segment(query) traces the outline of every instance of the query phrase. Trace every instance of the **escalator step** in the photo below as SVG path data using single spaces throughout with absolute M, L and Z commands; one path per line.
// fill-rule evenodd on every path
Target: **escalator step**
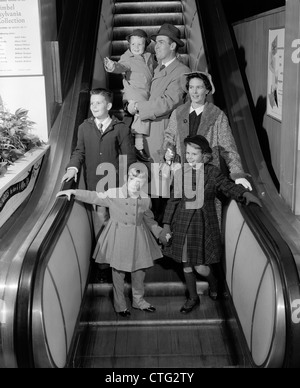
M 224 330 L 218 326 L 198 327 L 188 327 L 190 326 L 174 327 L 170 326 L 164 328 L 160 327 L 142 328 L 90 328 L 87 333 L 81 333 L 84 340 L 78 346 L 78 350 L 82 352 L 83 356 L 78 356 L 74 361 L 74 368 L 189 368 L 224 368 L 237 366 L 234 360 L 229 353 L 227 345 L 228 339 Z
M 111 367 L 169 367 L 187 368 L 214 367 L 230 367 L 243 366 L 239 340 L 233 340 L 227 326 L 221 302 L 214 303 L 207 297 L 202 297 L 202 306 L 187 316 L 180 315 L 179 310 L 184 300 L 184 296 L 174 297 L 150 297 L 149 302 L 157 307 L 157 314 L 148 314 L 134 310 L 130 319 L 122 319 L 114 313 L 112 301 L 107 298 L 92 298 L 85 308 L 80 328 L 77 334 L 77 352 L 74 358 L 74 368 Z
M 150 2 L 146 1 L 142 3 L 138 2 L 125 2 L 127 3 L 121 2 L 115 4 L 115 14 L 123 14 L 146 13 L 174 13 L 174 12 L 178 13 L 182 12 L 182 5 L 181 1 L 175 1 L 171 2 L 163 1 L 154 1 Z
M 142 14 L 120 15 L 115 15 L 114 22 L 115 27 L 144 26 L 153 26 L 162 25 L 166 23 L 177 25 L 184 25 L 183 17 L 183 13 L 170 13 L 156 14 L 155 15 L 147 13 L 149 14 Z
M 139 0 L 138 3 L 148 3 L 150 2 L 161 3 L 165 1 L 155 0 Z M 133 3 L 133 1 L 131 0 L 115 0 L 115 4 L 117 5 L 123 3 Z M 177 0 L 169 0 L 168 3 L 176 3 L 179 1 Z
M 128 35 L 132 33 L 132 27 L 115 27 L 113 30 L 113 40 L 124 40 Z M 137 26 L 134 28 L 137 28 L 144 29 L 148 36 L 152 36 L 158 32 L 161 26 Z M 181 38 L 184 39 L 185 37 L 185 27 L 181 25 L 177 25 L 176 27 L 180 30 L 181 34 Z

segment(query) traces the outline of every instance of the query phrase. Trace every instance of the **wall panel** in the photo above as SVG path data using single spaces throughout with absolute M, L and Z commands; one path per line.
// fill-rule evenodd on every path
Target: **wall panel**
M 244 68 L 249 84 L 255 108 L 255 117 L 259 136 L 265 158 L 271 172 L 275 181 L 280 178 L 281 140 L 281 123 L 266 115 L 266 109 L 268 64 L 268 30 L 285 26 L 285 8 L 280 8 L 273 11 L 239 22 L 234 25 L 234 30 L 240 53 L 240 57 L 241 63 Z

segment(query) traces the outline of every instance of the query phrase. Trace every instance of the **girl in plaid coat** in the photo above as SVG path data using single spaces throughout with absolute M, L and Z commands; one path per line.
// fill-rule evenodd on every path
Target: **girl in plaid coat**
M 164 254 L 183 264 L 185 278 L 190 297 L 180 311 L 185 314 L 191 312 L 200 302 L 197 292 L 195 271 L 202 276 L 207 277 L 211 290 L 211 297 L 217 299 L 217 281 L 212 272 L 211 265 L 219 263 L 222 255 L 222 243 L 215 202 L 218 192 L 238 201 L 248 203 L 253 202 L 261 206 L 259 199 L 250 193 L 242 185 L 237 185 L 226 177 L 217 167 L 209 163 L 212 159 L 212 151 L 207 140 L 203 136 L 198 135 L 184 139 L 184 143 L 186 147 L 186 161 L 192 170 L 190 175 L 186 164 L 183 179 L 184 192 L 182 198 L 178 198 L 178 187 L 174 189 L 167 206 L 164 218 L 164 233 L 172 235 L 172 243 L 164 249 Z M 188 183 L 193 185 L 193 192 L 197 193 L 197 201 L 188 199 L 186 195 Z M 205 165 L 203 174 L 197 174 L 201 163 Z M 188 174 L 192 177 L 192 182 L 189 183 Z

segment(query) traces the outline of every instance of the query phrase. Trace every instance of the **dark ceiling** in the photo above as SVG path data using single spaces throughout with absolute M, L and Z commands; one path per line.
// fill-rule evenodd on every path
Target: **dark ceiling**
M 265 12 L 281 7 L 286 5 L 286 0 L 222 0 L 225 9 L 229 20 L 233 23 L 240 20 Z

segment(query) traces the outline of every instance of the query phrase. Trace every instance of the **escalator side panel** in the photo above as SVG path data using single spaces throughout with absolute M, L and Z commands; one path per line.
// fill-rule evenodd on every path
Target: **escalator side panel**
M 286 325 L 285 304 L 282 283 L 278 269 L 277 264 L 269 253 L 263 249 L 249 227 L 236 202 L 232 202 L 226 213 L 226 234 L 225 238 L 226 246 L 226 262 L 225 269 L 227 282 L 236 311 L 255 365 L 256 367 L 281 368 L 284 362 L 286 343 Z
M 69 218 L 69 210 L 72 205 L 67 206 L 61 201 L 55 201 L 56 194 L 61 188 L 61 180 L 70 157 L 72 146 L 76 143 L 77 133 L 77 126 L 86 118 L 89 106 L 89 94 L 86 88 L 90 86 L 95 57 L 96 42 L 102 1 L 92 0 L 87 3 L 81 0 L 76 3 L 81 11 L 76 12 L 77 18 L 73 31 L 69 31 L 68 48 L 67 52 L 68 64 L 65 74 L 66 82 L 64 82 L 65 100 L 50 136 L 51 151 L 47 163 L 43 167 L 38 184 L 27 206 L 16 225 L 17 232 L 6 239 L 9 249 L 5 250 L 1 259 L 8 263 L 12 262 L 7 271 L 5 287 L 5 306 L 10 310 L 6 317 L 6 324 L 1 326 L 1 335 L 3 339 L 3 350 L 0 346 L 0 365 L 3 352 L 3 367 L 34 367 L 34 353 L 38 350 L 32 346 L 32 307 L 34 287 L 39 266 L 44 265 L 43 258 L 47 263 L 48 256 L 41 257 L 41 251 L 43 244 L 50 241 L 43 241 L 51 236 L 55 238 L 59 236 L 53 236 L 58 223 L 62 229 Z M 55 247 L 55 241 L 51 242 Z M 7 248 L 1 245 L 1 249 Z M 13 237 L 13 242 L 9 240 Z M 83 234 L 87 233 L 84 229 Z
M 89 216 L 84 205 L 79 203 L 75 202 L 70 217 L 61 234 L 51 254 L 39 269 L 34 294 L 32 323 L 34 358 L 35 367 L 46 368 L 52 367 L 61 368 L 65 367 L 70 349 L 88 278 L 92 248 L 92 238 L 93 232 Z
M 300 241 L 299 237 L 300 229 L 299 222 L 279 195 L 270 175 L 260 147 L 251 110 L 251 105 L 239 66 L 233 37 L 225 15 L 221 0 L 201 0 L 197 1 L 204 41 L 209 61 L 209 67 L 215 79 L 219 92 L 217 96 L 219 105 L 226 109 L 233 132 L 243 163 L 245 171 L 251 174 L 256 192 L 260 197 L 264 205 L 263 209 L 251 217 L 255 227 L 260 226 L 257 230 L 261 230 L 265 237 L 262 246 L 266 245 L 275 252 L 274 257 L 277 261 L 277 267 L 279 271 L 283 288 L 286 313 L 286 324 L 287 328 L 285 360 L 283 366 L 288 367 L 299 367 L 300 353 L 300 328 L 292 320 L 294 302 L 300 300 L 300 282 L 299 277 L 300 259 Z M 256 235 L 260 242 L 261 237 Z

